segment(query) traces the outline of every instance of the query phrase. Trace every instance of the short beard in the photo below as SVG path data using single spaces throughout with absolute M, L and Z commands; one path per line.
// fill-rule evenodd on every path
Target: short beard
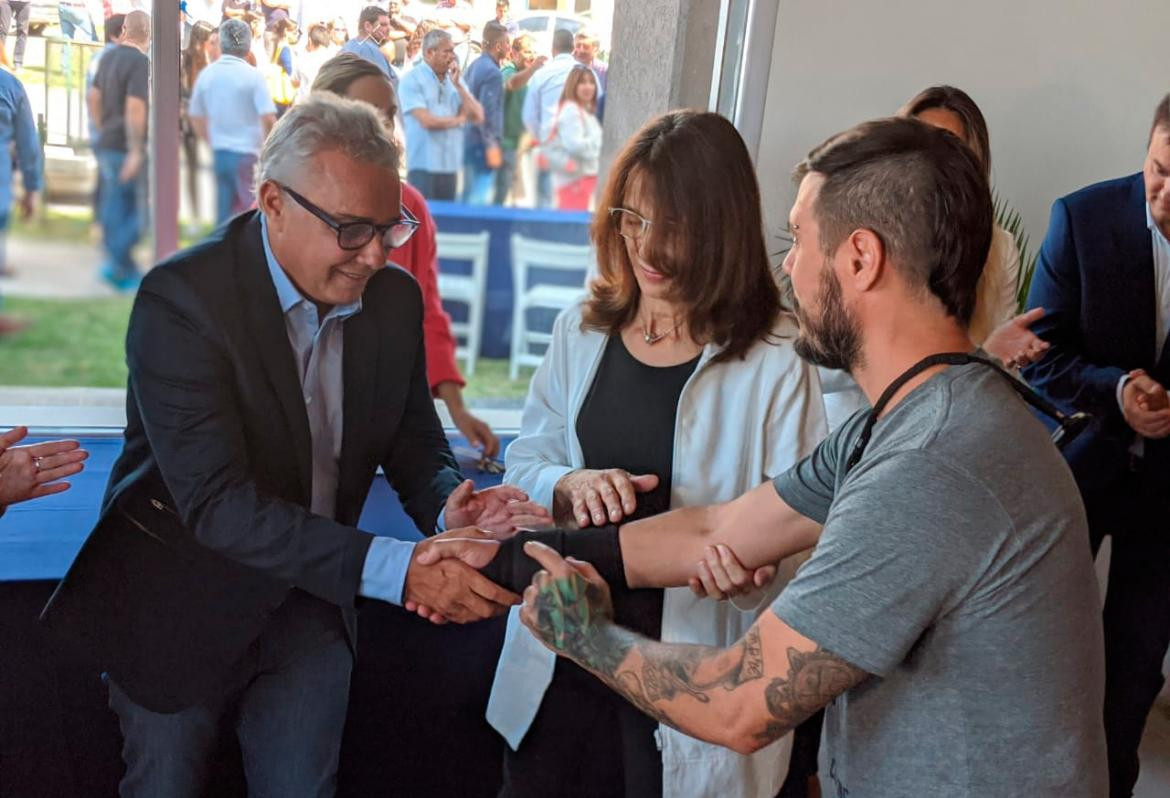
M 800 306 L 791 290 L 793 306 L 800 325 L 800 332 L 794 344 L 795 350 L 799 356 L 811 364 L 828 369 L 841 370 L 850 373 L 861 364 L 860 332 L 856 320 L 843 305 L 840 281 L 827 263 L 822 270 L 820 281 L 820 318 L 814 319 Z

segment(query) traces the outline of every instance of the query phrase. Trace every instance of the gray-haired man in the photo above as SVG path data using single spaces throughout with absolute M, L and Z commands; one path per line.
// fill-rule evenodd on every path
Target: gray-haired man
M 456 194 L 458 175 L 463 166 L 464 156 L 463 128 L 465 123 L 481 124 L 484 119 L 483 108 L 460 81 L 460 74 L 451 34 L 437 28 L 427 33 L 423 41 L 423 61 L 403 77 L 399 89 L 399 100 L 404 123 L 408 176 L 408 181 L 428 199 L 453 200 Z
M 245 60 L 251 48 L 252 35 L 249 25 L 242 20 L 228 18 L 219 28 L 221 56 L 200 72 L 192 91 L 188 114 L 193 128 L 198 136 L 209 143 L 214 155 L 214 171 L 217 189 L 217 224 L 245 210 L 252 204 L 252 177 L 260 149 L 276 119 L 276 110 L 264 76 Z
M 354 527 L 379 465 L 420 530 L 475 525 L 509 532 L 515 525 L 548 519 L 512 487 L 477 491 L 461 480 L 433 406 L 427 383 L 419 287 L 406 272 L 385 266 L 389 250 L 407 242 L 418 223 L 401 208 L 397 150 L 370 106 L 316 94 L 293 107 L 271 132 L 258 162 L 258 211 L 237 216 L 210 238 L 149 272 L 137 296 L 127 338 L 130 408 L 123 452 L 113 470 L 100 521 L 44 612 L 45 623 L 86 648 L 110 678 L 110 698 L 125 735 L 123 796 L 199 796 L 223 718 L 233 718 L 252 795 L 317 796 L 333 792 L 356 635 L 355 597 L 438 602 L 459 622 L 490 617 L 519 599 L 461 564 L 419 566 L 417 556 L 430 545 L 374 537 Z

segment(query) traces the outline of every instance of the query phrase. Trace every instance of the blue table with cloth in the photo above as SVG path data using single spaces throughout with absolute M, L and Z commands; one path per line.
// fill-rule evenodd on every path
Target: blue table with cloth
M 0 771 L 0 794 L 17 796 L 115 796 L 122 769 L 117 719 L 107 707 L 101 676 L 44 634 L 35 619 L 94 525 L 111 467 L 122 448 L 122 435 L 111 432 L 80 436 L 91 457 L 69 492 L 10 507 L 0 522 Z M 393 606 L 368 600 L 359 607 L 359 656 L 353 674 L 349 715 L 341 756 L 338 795 L 495 796 L 499 785 L 502 742 L 482 719 L 503 634 L 503 618 L 466 626 L 434 626 Z M 379 476 L 374 482 L 358 526 L 366 531 L 406 539 L 422 539 L 385 479 Z M 245 795 L 238 750 L 228 734 L 206 795 L 222 798 Z M 466 440 L 452 433 L 449 440 L 465 475 L 482 487 L 500 483 L 501 477 L 478 471 Z M 451 753 L 458 752 L 458 766 L 451 767 Z

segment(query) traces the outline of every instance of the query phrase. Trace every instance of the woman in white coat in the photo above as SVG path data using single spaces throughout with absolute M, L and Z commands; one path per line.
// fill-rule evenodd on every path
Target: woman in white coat
M 544 148 L 557 198 L 557 208 L 563 210 L 588 210 L 596 186 L 602 142 L 602 128 L 596 113 L 599 92 L 596 77 L 592 69 L 579 65 L 570 71 L 564 87 L 547 143 Z
M 796 324 L 783 313 L 763 237 L 759 192 L 751 160 L 734 126 L 716 114 L 687 111 L 667 113 L 636 134 L 615 163 L 592 227 L 600 274 L 586 301 L 558 317 L 547 355 L 533 378 L 518 437 L 506 452 L 506 482 L 522 487 L 534 500 L 553 508 L 559 525 L 597 526 L 686 506 L 729 500 L 790 466 L 811 451 L 826 429 L 817 375 L 792 350 Z M 507 741 L 502 796 L 735 796 L 772 798 L 784 780 L 791 742 L 787 737 L 748 757 L 696 740 L 643 716 L 571 662 L 557 659 L 521 627 L 513 611 L 486 715 Z M 740 606 L 697 597 L 686 588 L 616 592 L 615 610 L 620 622 L 666 641 L 726 645 L 739 638 L 785 581 L 784 566 L 766 594 Z

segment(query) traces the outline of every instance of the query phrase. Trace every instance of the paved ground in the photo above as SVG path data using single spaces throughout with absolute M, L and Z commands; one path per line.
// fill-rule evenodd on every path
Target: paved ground
M 8 262 L 17 272 L 16 277 L 0 279 L 0 295 L 45 298 L 78 298 L 114 295 L 113 290 L 96 276 L 102 260 L 102 253 L 98 246 L 86 243 L 59 242 L 41 239 L 8 238 Z

